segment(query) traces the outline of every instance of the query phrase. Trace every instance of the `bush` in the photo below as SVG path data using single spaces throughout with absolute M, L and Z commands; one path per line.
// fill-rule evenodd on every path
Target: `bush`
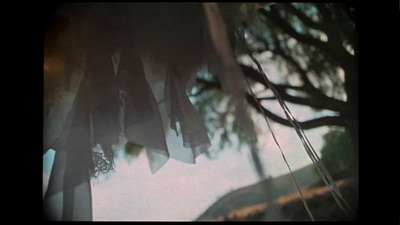
M 333 178 L 337 178 L 345 176 L 352 173 L 348 173 L 352 168 L 354 162 L 354 158 L 351 151 L 352 151 L 351 140 L 347 131 L 339 130 L 333 130 L 323 136 L 325 143 L 321 151 L 321 159 L 327 169 L 331 174 Z

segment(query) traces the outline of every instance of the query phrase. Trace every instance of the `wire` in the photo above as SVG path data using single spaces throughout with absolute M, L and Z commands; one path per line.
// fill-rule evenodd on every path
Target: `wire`
M 249 53 L 250 57 L 256 65 L 265 82 L 274 94 L 283 110 L 287 119 L 291 124 L 295 130 L 301 141 L 307 153 L 312 161 L 325 184 L 329 187 L 329 189 L 340 209 L 350 218 L 351 218 L 349 211 L 354 214 L 352 209 L 344 198 L 333 179 L 320 159 L 315 151 L 297 120 L 294 117 L 278 92 L 269 80 L 262 68 L 260 64 L 253 54 Z M 260 109 L 269 126 L 268 121 L 262 109 Z M 255 99 L 258 106 L 261 107 L 261 106 L 259 102 Z M 250 88 L 253 98 L 255 98 L 253 93 Z M 273 135 L 275 142 L 277 142 L 275 139 L 274 135 Z M 344 206 L 347 208 L 345 210 Z
M 302 199 L 303 203 L 304 206 L 312 221 L 316 221 L 315 220 L 312 213 L 309 208 L 298 183 L 284 154 L 279 143 L 276 138 L 274 133 L 267 118 L 267 117 L 262 109 L 261 105 L 260 104 L 257 100 L 252 90 L 249 82 L 247 77 L 246 76 L 246 81 L 250 92 L 252 97 L 255 101 L 266 122 L 271 132 L 273 139 L 277 146 L 280 151 L 280 152 L 285 163 L 288 168 L 291 175 L 295 183 L 297 189 Z

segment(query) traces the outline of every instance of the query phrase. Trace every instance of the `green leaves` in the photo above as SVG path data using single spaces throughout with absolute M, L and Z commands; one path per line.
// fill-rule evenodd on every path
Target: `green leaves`
M 321 159 L 324 164 L 327 168 L 327 170 L 331 172 L 333 176 L 338 175 L 344 172 L 347 172 L 351 169 L 351 165 L 354 164 L 354 157 L 352 154 L 352 149 L 351 140 L 349 135 L 347 131 L 343 130 L 333 130 L 323 136 L 325 144 L 321 150 L 321 155 L 322 155 Z

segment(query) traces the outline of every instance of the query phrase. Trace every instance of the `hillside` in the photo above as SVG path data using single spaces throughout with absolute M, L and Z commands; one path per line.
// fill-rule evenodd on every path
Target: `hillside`
M 303 203 L 290 174 L 289 174 L 265 180 L 256 184 L 238 189 L 227 194 L 210 206 L 201 216 L 197 218 L 197 221 L 310 221 L 310 217 L 304 207 Z M 336 183 L 342 194 L 354 211 L 354 215 L 350 218 L 343 213 L 334 200 L 328 188 L 321 182 L 319 178 L 313 171 L 313 166 L 309 165 L 293 172 L 301 188 L 310 210 L 317 221 L 344 221 L 357 219 L 358 199 L 358 185 L 354 180 L 349 178 L 336 180 Z
M 214 220 L 221 216 L 226 215 L 234 210 L 245 208 L 245 207 L 259 205 L 273 200 L 293 192 L 297 191 L 295 184 L 291 175 L 287 174 L 275 178 L 271 178 L 249 186 L 238 189 L 227 194 L 218 200 L 205 211 L 197 220 L 203 221 L 206 220 Z M 300 187 L 306 187 L 316 182 L 320 179 L 313 171 L 313 165 L 309 165 L 293 172 L 298 182 Z

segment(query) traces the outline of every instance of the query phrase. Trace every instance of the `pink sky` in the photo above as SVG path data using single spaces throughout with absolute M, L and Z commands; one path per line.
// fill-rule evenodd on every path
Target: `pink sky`
M 251 163 L 248 150 L 244 149 L 241 153 L 231 149 L 226 149 L 214 160 L 210 160 L 202 155 L 197 158 L 197 165 L 187 164 L 171 159 L 154 176 L 150 172 L 148 163 L 145 153 L 129 164 L 125 159 L 116 159 L 116 170 L 107 180 L 92 186 L 94 220 L 126 220 L 141 221 L 151 220 L 164 221 L 168 220 L 179 221 L 185 221 L 195 219 L 220 197 L 232 190 L 259 182 Z M 293 170 L 300 168 L 311 163 L 294 133 L 289 129 L 277 129 L 276 134 L 280 143 Z M 264 146 L 262 152 L 262 157 L 268 174 L 275 176 L 286 174 L 288 171 L 277 148 L 268 134 L 260 140 L 260 146 Z M 306 132 L 314 148 L 318 149 L 322 146 L 321 135 L 327 131 L 326 127 Z

